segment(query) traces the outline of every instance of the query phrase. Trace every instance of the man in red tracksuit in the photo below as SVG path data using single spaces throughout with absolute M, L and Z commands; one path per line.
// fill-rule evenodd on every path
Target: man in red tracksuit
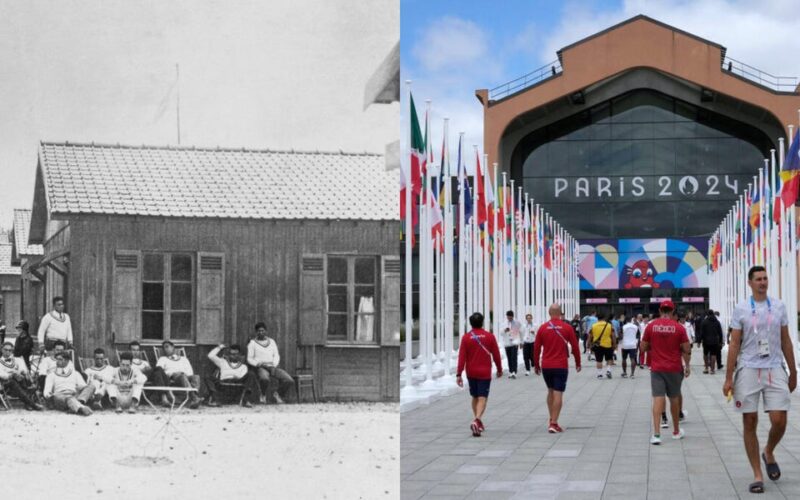
M 552 304 L 548 311 L 550 320 L 541 325 L 537 333 L 533 356 L 534 371 L 538 375 L 542 375 L 548 388 L 547 403 L 549 414 L 548 433 L 560 433 L 564 430 L 558 425 L 558 419 L 563 403 L 563 393 L 566 388 L 570 350 L 575 360 L 577 373 L 581 371 L 581 364 L 580 353 L 577 341 L 577 336 L 570 324 L 561 320 L 562 315 L 560 304 Z
M 502 377 L 502 367 L 499 348 L 495 338 L 491 333 L 482 329 L 484 318 L 482 314 L 476 312 L 471 315 L 469 319 L 472 330 L 466 333 L 462 338 L 459 350 L 457 373 L 457 383 L 459 387 L 463 387 L 462 373 L 466 367 L 467 377 L 472 398 L 472 407 L 474 419 L 470 426 L 473 436 L 478 437 L 484 429 L 481 419 L 486 407 L 492 375 L 492 361 L 495 365 L 497 377 Z

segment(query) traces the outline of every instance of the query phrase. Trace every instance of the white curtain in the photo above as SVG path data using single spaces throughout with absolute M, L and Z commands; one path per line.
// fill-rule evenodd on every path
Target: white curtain
M 358 310 L 359 315 L 357 320 L 356 331 L 356 340 L 359 341 L 369 342 L 374 340 L 374 301 L 372 297 L 361 296 L 359 303 Z

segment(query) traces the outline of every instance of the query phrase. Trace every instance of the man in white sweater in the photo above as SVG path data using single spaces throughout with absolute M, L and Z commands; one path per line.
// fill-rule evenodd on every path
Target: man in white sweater
M 200 389 L 200 380 L 199 376 L 194 374 L 192 367 L 188 359 L 175 352 L 175 348 L 172 342 L 167 340 L 162 343 L 162 347 L 164 355 L 159 358 L 152 376 L 153 384 L 157 386 L 167 386 L 172 385 L 182 387 L 192 387 L 196 389 Z M 187 393 L 190 400 L 189 408 L 198 409 L 201 400 L 195 391 Z M 171 405 L 166 395 L 162 395 L 162 405 L 167 406 Z
M 294 383 L 294 379 L 285 371 L 279 367 L 280 357 L 276 342 L 268 337 L 265 323 L 261 322 L 255 324 L 256 338 L 249 342 L 247 350 L 247 361 L 259 379 L 262 403 L 266 403 L 266 396 L 269 386 L 270 380 L 274 378 L 278 381 L 279 386 L 277 391 L 273 391 L 272 395 L 276 403 L 283 404 L 287 393 Z
M 14 345 L 10 342 L 5 342 L 2 346 L 2 354 L 0 357 L 0 387 L 4 387 L 10 394 L 17 397 L 24 403 L 26 410 L 33 410 L 40 411 L 44 408 L 33 399 L 33 393 L 35 389 L 29 372 L 27 366 L 22 358 L 14 358 Z
M 132 367 L 133 355 L 129 352 L 124 352 L 120 354 L 120 366 L 113 370 L 113 376 L 111 381 L 106 387 L 109 398 L 117 413 L 121 413 L 124 409 L 130 413 L 136 413 L 139 403 L 144 383 L 148 380 L 144 373 Z
M 143 374 L 145 378 L 149 377 L 153 370 L 144 352 L 141 348 L 141 344 L 137 341 L 133 340 L 129 345 L 132 365 L 133 369 L 137 370 Z
M 66 412 L 76 413 L 83 416 L 88 416 L 92 414 L 92 410 L 86 405 L 93 398 L 94 386 L 86 383 L 79 373 L 68 366 L 69 356 L 63 351 L 55 354 L 57 366 L 46 377 L 44 393 L 45 399 L 52 401 L 55 408 Z
M 40 349 L 43 345 L 46 350 L 51 350 L 55 341 L 60 340 L 71 346 L 73 342 L 73 334 L 71 326 L 71 322 L 68 314 L 64 312 L 65 306 L 63 297 L 55 297 L 53 300 L 53 310 L 42 317 L 39 326 L 37 335 Z
M 204 384 L 208 395 L 205 403 L 214 407 L 220 406 L 218 399 L 218 394 L 221 382 L 240 383 L 244 385 L 245 397 L 241 405 L 249 408 L 254 403 L 258 402 L 260 393 L 257 376 L 254 372 L 249 370 L 247 364 L 243 362 L 240 346 L 235 344 L 230 346 L 225 357 L 219 355 L 225 348 L 225 344 L 221 344 L 208 353 L 208 359 L 218 367 L 218 377 L 207 377 Z
M 94 364 L 84 369 L 89 384 L 93 385 L 95 389 L 93 397 L 94 400 L 93 405 L 94 410 L 103 410 L 102 398 L 108 395 L 107 390 L 108 386 L 112 381 L 116 370 L 109 364 L 105 356 L 105 352 L 101 347 L 94 350 Z
M 65 352 L 68 360 L 67 366 L 70 370 L 74 370 L 74 366 L 71 358 L 71 354 L 66 351 L 66 344 L 62 341 L 58 340 L 53 343 L 53 349 L 50 356 L 44 356 L 44 353 L 41 353 L 38 358 L 38 366 L 37 370 L 38 384 L 39 391 L 43 391 L 47 374 L 55 369 L 57 365 L 56 358 L 56 354 Z

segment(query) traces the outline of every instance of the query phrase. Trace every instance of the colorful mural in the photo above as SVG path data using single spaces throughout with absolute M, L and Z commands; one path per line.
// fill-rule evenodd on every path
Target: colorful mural
M 700 238 L 684 239 L 633 239 L 611 240 L 581 240 L 579 264 L 580 284 L 582 290 L 655 288 L 665 289 L 682 288 L 707 288 L 707 240 Z

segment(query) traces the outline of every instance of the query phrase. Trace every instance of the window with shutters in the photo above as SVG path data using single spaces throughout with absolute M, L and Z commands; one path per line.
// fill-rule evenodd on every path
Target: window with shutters
M 378 258 L 374 256 L 348 256 L 328 255 L 326 259 L 326 276 L 327 330 L 326 335 L 328 343 L 377 344 L 378 293 Z
M 193 329 L 195 286 L 194 258 L 192 254 L 184 253 L 143 253 L 141 317 L 142 338 L 150 340 L 194 341 Z

